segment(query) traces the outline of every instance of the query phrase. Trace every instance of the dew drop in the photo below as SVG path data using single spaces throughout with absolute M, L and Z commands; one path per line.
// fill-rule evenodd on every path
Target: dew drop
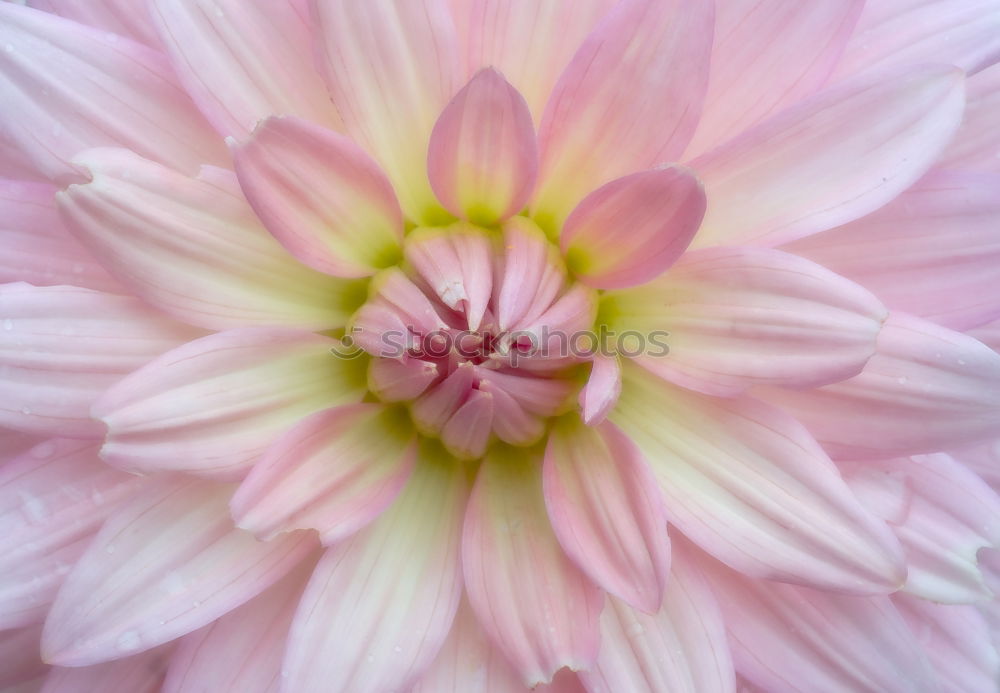
M 140 635 L 134 631 L 124 631 L 119 637 L 116 642 L 116 645 L 119 650 L 125 652 L 138 650 L 141 644 Z
M 397 645 L 392 650 L 396 653 L 400 653 L 403 651 L 402 650 L 401 646 Z
M 55 453 L 55 444 L 51 442 L 43 442 L 32 449 L 30 453 L 32 457 L 41 460 L 50 458 Z
M 112 544 L 108 544 L 105 548 L 106 553 L 109 554 L 113 554 L 115 551 L 115 546 Z
M 908 382 L 908 378 L 905 376 L 900 376 L 897 378 L 897 382 L 902 385 L 904 385 Z
M 31 415 L 31 413 L 32 413 L 30 409 L 26 407 L 25 407 L 20 410 L 22 414 L 26 416 Z
M 49 513 L 46 505 L 39 497 L 21 490 L 19 494 L 22 506 L 27 516 L 31 522 L 40 522 L 47 518 Z
M 3 320 L 3 328 L 5 331 L 9 331 L 13 330 L 14 326 L 13 320 L 9 318 Z
M 5 44 L 5 52 L 9 53 L 13 53 L 14 51 L 14 47 L 13 45 L 8 43 L 9 44 Z

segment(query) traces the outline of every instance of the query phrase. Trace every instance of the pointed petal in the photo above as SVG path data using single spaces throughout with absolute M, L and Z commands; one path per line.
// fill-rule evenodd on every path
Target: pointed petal
M 503 389 L 507 393 L 528 412 L 548 417 L 565 407 L 574 385 L 568 380 L 540 378 L 520 375 L 515 372 L 501 372 L 496 370 L 476 368 L 476 376 L 491 383 L 499 389 Z
M 601 651 L 594 669 L 580 674 L 589 693 L 659 693 L 666 690 L 675 693 L 733 693 L 735 689 L 734 673 L 722 616 L 708 583 L 683 552 L 676 552 L 662 608 L 649 616 L 611 597 L 601 616 L 602 634 Z
M 741 675 L 769 693 L 832 693 L 846 691 L 872 693 L 930 693 L 938 690 L 935 676 L 919 644 L 888 597 L 855 597 L 748 578 L 706 558 L 701 566 L 717 597 L 727 628 L 734 662 Z
M 340 119 L 326 96 L 325 87 L 313 63 L 313 39 L 307 16 L 300 14 L 291 2 L 244 2 L 240 0 L 153 0 L 151 12 L 180 81 L 219 134 L 241 138 L 252 132 L 258 121 L 272 115 L 285 114 L 299 116 L 336 129 Z
M 580 406 L 582 420 L 589 425 L 596 425 L 602 422 L 617 402 L 622 386 L 621 364 L 617 355 L 608 356 L 599 354 L 593 358 L 591 372 L 586 384 L 580 392 L 578 400 Z
M 444 214 L 431 192 L 426 173 L 427 146 L 435 121 L 458 86 L 458 58 L 455 31 L 446 0 L 377 0 L 361 3 L 350 0 L 314 0 L 321 49 L 321 62 L 333 102 L 343 120 L 347 134 L 364 146 L 386 170 L 408 218 L 419 224 L 431 225 Z
M 375 358 L 369 363 L 368 374 L 368 388 L 382 400 L 388 402 L 399 402 L 413 400 L 419 396 L 440 377 L 437 365 L 433 363 L 410 358 L 399 360 L 388 358 Z
M 5 250 L 0 256 L 0 283 L 24 281 L 37 286 L 70 285 L 114 293 L 128 292 L 106 272 L 69 233 L 59 217 L 55 202 L 56 187 L 47 184 L 8 180 L 0 180 L 0 245 Z
M 504 253 L 500 280 L 494 283 L 494 289 L 498 326 L 501 331 L 510 329 L 523 321 L 536 319 L 540 313 L 549 307 L 558 294 L 566 278 L 566 272 L 562 260 L 539 228 L 520 216 L 505 223 L 503 230 Z
M 557 232 L 564 219 L 586 193 L 615 178 L 676 159 L 683 152 L 696 126 L 707 84 L 714 18 L 714 3 L 687 3 L 680 0 L 623 0 L 587 37 L 558 81 L 547 104 L 539 131 L 541 166 L 538 189 L 531 214 L 548 232 Z
M 99 439 L 103 434 L 103 426 L 91 418 L 90 406 L 108 387 L 158 355 L 199 335 L 198 331 L 165 318 L 135 298 L 98 292 L 69 286 L 37 287 L 22 283 L 0 285 L 0 315 L 3 319 L 3 328 L 0 332 L 0 424 L 44 435 Z
M 304 693 L 379 693 L 390 690 L 407 690 L 437 654 L 449 631 L 461 594 L 461 575 L 459 563 L 459 539 L 466 494 L 464 475 L 437 447 L 425 449 L 404 492 L 375 524 L 325 552 L 308 585 L 292 625 L 284 664 L 286 689 Z
M 978 170 L 1000 174 L 1000 130 L 994 127 L 996 110 L 1000 107 L 1000 63 L 973 76 L 967 80 L 967 99 L 963 122 L 951 143 L 942 156 L 939 165 L 945 168 L 967 170 Z
M 70 159 L 80 151 L 98 146 L 121 146 L 180 171 L 193 173 L 201 163 L 222 163 L 227 160 L 222 143 L 177 84 L 163 55 L 123 37 L 10 3 L 0 4 L 0 43 L 6 47 L 0 55 L 0 97 L 4 104 L 0 124 L 14 143 L 48 179 L 64 183 L 80 176 Z M 113 107 L 109 107 L 108 94 L 114 94 Z
M 329 546 L 347 537 L 377 517 L 395 498 L 409 478 L 416 455 L 416 444 L 410 423 L 404 412 L 369 403 L 361 403 L 326 409 L 304 419 L 272 444 L 239 487 L 230 504 L 236 525 L 264 539 L 295 529 L 317 529 L 323 544 Z
M 469 362 L 463 362 L 446 378 L 415 401 L 411 406 L 411 413 L 418 430 L 425 435 L 433 437 L 439 434 L 456 411 L 463 405 L 473 388 L 475 369 Z
M 954 64 L 971 75 L 1000 60 L 1000 7 L 992 0 L 974 0 L 959 3 L 916 0 L 885 0 L 867 4 L 836 71 L 835 79 L 874 68 L 881 69 L 891 66 L 905 66 L 933 62 Z
M 487 380 L 479 381 L 478 390 L 491 395 L 493 403 L 493 430 L 499 439 L 512 445 L 527 446 L 539 441 L 546 432 L 545 420 L 541 417 L 531 414 L 509 393 L 502 388 Z
M 604 596 L 563 553 L 548 524 L 537 458 L 522 449 L 495 447 L 490 450 L 479 471 L 465 520 L 462 555 L 468 598 L 480 624 L 518 672 L 520 679 L 529 687 L 548 681 L 563 666 L 576 670 L 591 666 L 599 648 L 598 619 Z
M 453 414 L 441 431 L 441 441 L 449 452 L 460 459 L 478 459 L 483 455 L 490 440 L 494 413 L 493 397 L 491 393 L 475 389 L 469 393 L 468 398 Z
M 325 273 L 345 277 L 367 276 L 399 259 L 399 245 L 403 231 L 403 219 L 391 185 L 376 163 L 358 146 L 346 137 L 295 117 L 271 117 L 255 129 L 249 140 L 234 150 L 235 166 L 244 193 L 264 225 L 294 256 L 307 265 Z
M 107 268 L 141 298 L 188 323 L 218 330 L 259 324 L 325 329 L 342 326 L 354 308 L 356 285 L 309 270 L 290 256 L 260 225 L 240 191 L 234 174 L 207 166 L 196 179 L 183 176 L 122 150 L 93 150 L 76 159 L 91 172 L 90 183 L 74 185 L 57 197 L 69 227 Z
M 708 90 L 698 128 L 684 158 L 691 158 L 735 136 L 769 116 L 813 93 L 822 87 L 840 57 L 857 21 L 865 0 L 817 0 L 810 2 L 782 0 L 728 0 L 716 3 L 715 42 L 712 51 Z
M 706 210 L 705 193 L 694 173 L 679 167 L 668 167 L 631 174 L 608 183 L 586 196 L 568 217 L 560 237 L 560 245 L 571 271 L 583 282 L 596 288 L 621 288 L 642 284 L 662 273 L 680 257 L 697 231 Z
M 438 119 L 431 134 L 428 155 L 428 172 L 431 186 L 444 207 L 454 215 L 483 226 L 491 226 L 517 213 L 526 205 L 533 190 L 538 168 L 538 151 L 531 115 L 524 98 L 494 68 L 486 68 L 478 73 L 451 101 Z
M 797 388 L 814 387 L 856 376 L 875 351 L 876 338 L 887 312 L 876 297 L 861 287 L 813 263 L 779 251 L 746 247 L 705 249 L 688 253 L 665 275 L 649 285 L 604 297 L 601 314 L 611 316 L 611 330 L 637 330 L 651 340 L 650 346 L 633 355 L 640 365 L 675 383 L 713 395 L 731 396 L 755 384 L 772 384 Z M 654 335 L 666 342 L 660 345 Z
M 116 505 L 138 489 L 141 480 L 108 467 L 98 458 L 99 443 L 66 439 L 44 441 L 0 466 L 0 613 L 0 630 L 28 625 L 42 620 L 66 574 L 82 553 L 93 534 Z
M 877 351 L 860 375 L 843 382 L 808 391 L 761 389 L 756 394 L 785 408 L 800 420 L 832 456 L 839 459 L 879 459 L 967 447 L 996 437 L 1000 419 L 1000 356 L 975 339 L 909 315 L 892 313 L 878 336 Z
M 671 523 L 706 551 L 749 576 L 793 582 L 850 593 L 892 592 L 902 584 L 905 574 L 901 548 L 887 525 L 862 507 L 819 446 L 796 421 L 783 412 L 750 398 L 718 399 L 690 393 L 644 374 L 642 370 L 628 364 L 624 371 L 623 394 L 610 419 L 635 441 L 659 481 Z
M 120 35 L 148 45 L 154 48 L 160 48 L 160 40 L 151 15 L 144 7 L 137 7 L 133 0 L 90 0 L 84 3 L 73 0 L 30 0 L 27 4 L 31 7 Z
M 300 597 L 316 563 L 315 556 L 304 560 L 283 578 L 245 604 L 232 610 L 208 626 L 181 638 L 169 662 L 169 669 L 162 689 L 163 693 L 182 693 L 194 690 L 217 693 L 277 693 L 281 678 L 281 666 L 288 631 Z
M 570 417 L 559 422 L 549 434 L 543 469 L 543 483 L 546 506 L 553 530 L 563 549 L 596 584 L 635 608 L 652 614 L 659 610 L 670 567 L 670 551 L 666 515 L 655 478 L 633 442 L 610 422 L 593 429 Z
M 327 337 L 291 330 L 251 328 L 220 333 L 191 342 L 160 357 L 112 387 L 94 404 L 93 415 L 108 427 L 102 457 L 110 463 L 130 471 L 145 473 L 176 470 L 229 479 L 239 478 L 277 436 L 303 417 L 323 408 L 360 400 L 364 391 L 363 365 L 334 356 L 331 349 L 335 342 Z
M 119 660 L 82 667 L 53 667 L 47 676 L 40 693 L 80 693 L 84 691 L 105 691 L 118 690 L 133 693 L 156 693 L 160 692 L 173 644 L 168 644 L 156 649 Z
M 48 661 L 61 666 L 80 666 L 116 659 L 148 649 L 200 628 L 255 596 L 286 574 L 316 546 L 310 534 L 300 533 L 265 543 L 258 542 L 248 533 L 233 528 L 226 502 L 233 488 L 189 478 L 167 478 L 130 500 L 110 517 L 68 577 L 49 614 L 42 640 L 43 657 Z
M 805 99 L 690 163 L 703 182 L 709 205 L 701 230 L 692 245 L 699 246 L 753 242 L 771 244 L 786 242 L 846 223 L 877 210 L 924 175 L 955 132 L 961 120 L 964 103 L 963 76 L 957 68 L 931 65 L 861 78 Z
M 994 289 L 1000 281 L 1000 244 L 995 231 L 1000 224 L 1000 170 L 996 174 L 961 171 L 934 171 L 884 208 L 847 225 L 793 242 L 782 249 L 804 256 L 870 289 L 891 309 L 910 312 L 961 332 L 1000 317 L 1000 297 Z
M 846 480 L 864 504 L 890 524 L 903 546 L 908 568 L 907 580 L 902 591 L 940 603 L 970 603 L 989 600 L 994 596 L 985 583 L 977 563 L 980 550 L 984 548 L 1000 548 L 1000 497 L 974 473 L 948 455 L 936 454 L 902 459 L 840 465 Z

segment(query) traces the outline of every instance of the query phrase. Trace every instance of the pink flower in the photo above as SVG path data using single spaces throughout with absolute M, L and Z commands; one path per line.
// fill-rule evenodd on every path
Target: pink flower
M 995 691 L 1000 673 L 1000 496 L 1000 41 L 1000 3 L 992 0 L 470 0 L 34 0 L 0 9 L 0 357 L 0 689 L 22 691 L 465 692 Z

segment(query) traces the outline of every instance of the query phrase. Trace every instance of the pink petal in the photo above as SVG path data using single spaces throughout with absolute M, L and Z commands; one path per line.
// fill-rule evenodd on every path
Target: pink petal
M 462 62 L 468 77 L 484 68 L 495 67 L 526 99 L 536 123 L 540 122 L 543 110 L 557 80 L 582 42 L 617 0 L 549 0 L 545 2 L 533 0 L 451 0 L 452 12 L 456 24 Z
M 954 64 L 971 75 L 1000 59 L 1000 8 L 991 0 L 973 0 L 965 2 L 927 2 L 923 0 L 883 0 L 867 4 L 836 71 L 837 78 L 874 68 L 917 65 L 930 62 Z
M 53 667 L 45 681 L 40 693 L 81 693 L 85 691 L 127 691 L 131 693 L 160 693 L 173 644 L 168 644 L 156 649 L 119 660 L 82 667 Z
M 595 668 L 580 675 L 590 693 L 659 693 L 663 691 L 674 693 L 732 693 L 735 688 L 734 673 L 723 620 L 714 596 L 706 580 L 682 551 L 674 559 L 663 607 L 651 616 L 635 610 L 614 598 L 610 599 L 601 616 L 602 632 L 601 650 Z
M 267 543 L 258 542 L 248 533 L 233 528 L 226 501 L 233 488 L 188 478 L 167 478 L 127 502 L 111 516 L 67 578 L 49 614 L 42 640 L 43 658 L 59 666 L 82 666 L 119 658 L 151 648 L 198 629 L 254 597 L 295 567 L 316 545 L 308 533 L 293 534 Z
M 0 686 L 5 693 L 12 690 L 12 693 L 34 693 L 39 690 L 49 667 L 39 658 L 39 640 L 41 632 L 41 624 L 24 628 L 0 631 Z M 23 688 L 17 687 L 23 684 Z
M 543 485 L 546 505 L 553 530 L 561 546 L 583 572 L 596 584 L 635 608 L 651 614 L 660 609 L 670 565 L 670 547 L 665 510 L 654 476 L 632 441 L 609 422 L 594 429 L 571 419 L 563 419 L 549 433 L 543 468 Z
M 353 0 L 314 0 L 321 53 L 320 61 L 334 105 L 342 117 L 347 134 L 364 146 L 386 170 L 407 217 L 418 224 L 431 225 L 441 220 L 443 212 L 434 197 L 426 175 L 427 146 L 434 123 L 458 86 L 458 58 L 455 31 L 446 0 L 376 0 L 360 3 Z
M 671 523 L 708 552 L 749 576 L 781 580 L 849 593 L 881 593 L 893 591 L 903 583 L 905 573 L 900 546 L 887 525 L 862 507 L 819 446 L 796 421 L 782 411 L 750 398 L 718 399 L 687 392 L 651 377 L 632 365 L 625 368 L 622 396 L 611 418 L 638 446 L 659 481 Z
M 102 456 L 110 463 L 128 470 L 145 473 L 176 470 L 229 479 L 239 478 L 273 440 L 303 417 L 325 408 L 360 400 L 364 391 L 363 365 L 335 356 L 330 351 L 335 343 L 331 338 L 293 330 L 250 328 L 211 335 L 169 352 L 118 383 L 96 402 L 92 414 L 106 424 L 108 430 Z
M 455 412 L 466 400 L 472 388 L 476 371 L 470 362 L 463 362 L 446 378 L 429 391 L 416 400 L 411 406 L 411 413 L 417 429 L 425 435 L 433 437 L 438 435 Z
M 982 548 L 1000 548 L 1000 497 L 974 473 L 948 455 L 936 454 L 902 459 L 840 465 L 848 483 L 864 504 L 890 524 L 903 546 L 908 568 L 907 580 L 903 590 L 918 597 L 942 603 L 970 603 L 989 600 L 994 596 L 985 583 L 977 562 Z
M 550 306 L 562 287 L 566 277 L 565 265 L 542 231 L 530 221 L 521 217 L 516 217 L 505 224 L 503 230 L 503 260 L 499 278 L 493 283 L 494 297 L 497 308 L 497 322 L 500 330 L 509 330 L 525 320 L 537 320 L 539 314 Z
M 940 165 L 947 168 L 970 170 L 980 170 L 1000 174 L 1000 131 L 995 126 L 995 115 L 1000 107 L 1000 64 L 991 67 L 967 79 L 967 99 L 963 122 L 951 143 L 944 153 L 940 161 Z
M 234 609 L 204 628 L 182 637 L 169 663 L 169 669 L 162 689 L 163 693 L 182 693 L 194 690 L 217 693 L 278 693 L 281 680 L 281 665 L 289 628 L 304 587 L 316 563 L 315 557 L 304 560 L 283 578 L 245 604 Z
M 933 163 L 960 124 L 964 102 L 962 72 L 952 67 L 931 65 L 864 77 L 807 98 L 690 163 L 703 182 L 709 205 L 701 230 L 693 243 L 697 246 L 751 242 L 771 244 L 785 242 L 852 221 L 876 210 L 914 183 Z
M 10 460 L 15 456 L 29 449 L 39 443 L 44 442 L 45 438 L 14 430 L 0 428 L 0 464 Z
M 162 353 L 197 336 L 200 332 L 156 314 L 134 298 L 67 286 L 35 287 L 22 283 L 0 285 L 0 313 L 3 317 L 3 328 L 0 332 L 0 424 L 43 435 L 99 439 L 103 434 L 103 426 L 91 418 L 90 407 L 96 398 L 125 375 Z
M 313 41 L 308 15 L 303 15 L 289 2 L 244 2 L 240 0 L 153 0 L 150 13 L 157 25 L 179 79 L 208 119 L 222 135 L 243 137 L 250 133 L 259 121 L 271 115 L 286 114 L 298 116 L 336 128 L 340 120 L 326 95 L 326 89 L 313 63 Z M 137 14 L 131 8 L 125 14 Z
M 468 598 L 481 626 L 517 671 L 520 679 L 529 687 L 548 681 L 562 667 L 578 670 L 592 666 L 599 648 L 598 618 L 604 597 L 564 553 L 548 524 L 537 457 L 520 448 L 493 447 L 479 470 L 465 520 L 462 555 Z
M 428 155 L 428 174 L 431 186 L 444 207 L 454 215 L 484 226 L 491 226 L 521 211 L 526 205 L 533 190 L 538 168 L 538 154 L 531 114 L 523 97 L 495 69 L 487 68 L 478 73 L 451 101 L 438 119 L 431 134 Z
M 990 641 L 990 633 L 986 620 L 974 607 L 941 605 L 904 595 L 894 595 L 893 602 L 922 645 L 931 663 L 937 671 L 942 693 L 992 693 L 1000 680 L 1000 655 Z
M 216 329 L 263 324 L 270 326 L 287 325 L 317 330 L 342 326 L 353 309 L 355 285 L 309 270 L 296 261 L 264 230 L 246 202 L 232 173 L 206 166 L 197 178 L 188 178 L 121 150 L 97 150 L 85 153 L 75 160 L 90 171 L 91 182 L 73 186 L 58 195 L 59 205 L 71 229 L 115 277 L 148 302 L 190 324 Z
M 634 173 L 608 183 L 586 196 L 567 218 L 559 240 L 571 271 L 584 283 L 601 289 L 620 288 L 642 284 L 662 273 L 680 257 L 697 231 L 705 212 L 705 195 L 700 183 L 692 172 L 677 166 Z
M 734 662 L 741 675 L 769 693 L 813 693 L 819 691 L 864 691 L 872 693 L 928 693 L 938 690 L 935 676 L 920 646 L 888 597 L 855 597 L 748 578 L 706 558 L 701 565 L 717 597 L 728 632 Z
M 469 392 L 467 399 L 452 415 L 441 431 L 441 441 L 449 452 L 460 459 L 476 460 L 482 456 L 490 440 L 494 413 L 493 396 L 490 392 L 476 389 Z
M 612 317 L 612 328 L 624 334 L 624 330 L 637 330 L 650 341 L 630 354 L 640 365 L 672 382 L 713 395 L 731 396 L 755 384 L 772 384 L 800 388 L 813 387 L 856 376 L 875 351 L 876 338 L 887 312 L 876 297 L 861 287 L 817 265 L 786 253 L 765 249 L 740 247 L 704 249 L 686 254 L 666 275 L 646 286 L 605 297 L 601 310 Z
M 593 358 L 591 372 L 586 384 L 581 390 L 578 399 L 581 411 L 581 416 L 584 422 L 589 425 L 596 425 L 602 422 L 617 402 L 622 387 L 621 364 L 617 356 L 607 356 L 599 354 Z
M 520 375 L 515 372 L 501 372 L 496 370 L 477 368 L 476 376 L 507 392 L 526 412 L 547 416 L 563 407 L 567 402 L 573 389 L 573 384 L 563 379 L 547 379 Z
M 488 380 L 481 380 L 477 389 L 492 396 L 493 412 L 492 426 L 499 439 L 512 445 L 527 446 L 539 441 L 546 431 L 545 419 L 531 413 L 510 393 L 501 386 Z
M 584 41 L 554 88 L 540 125 L 541 167 L 537 194 L 532 206 L 532 216 L 548 231 L 557 231 L 565 218 L 586 193 L 611 180 L 676 158 L 683 152 L 696 126 L 707 84 L 714 16 L 713 3 L 688 3 L 681 0 L 625 0 L 617 5 Z
M 424 672 L 410 693 L 523 693 L 525 689 L 518 679 L 517 675 L 498 650 L 492 646 L 479 625 L 467 601 L 462 600 L 448 636 L 436 658 Z
M 3 2 L 0 6 L 0 43 L 6 47 L 0 55 L 0 99 L 5 104 L 0 122 L 16 145 L 45 177 L 62 183 L 80 177 L 70 159 L 81 150 L 101 146 L 121 146 L 180 171 L 193 173 L 201 163 L 223 163 L 226 159 L 223 145 L 177 84 L 164 56 L 126 38 L 37 11 Z M 108 107 L 108 94 L 114 94 L 114 107 Z
M 236 148 L 234 154 L 237 174 L 248 200 L 268 230 L 298 259 L 317 270 L 337 276 L 356 277 L 371 275 L 379 268 L 394 264 L 400 257 L 399 245 L 403 231 L 403 219 L 391 185 L 376 163 L 358 146 L 346 137 L 294 117 L 272 117 L 261 124 L 246 143 Z
M 150 12 L 141 6 L 137 7 L 134 0 L 90 0 L 81 3 L 77 0 L 30 0 L 31 7 L 68 18 L 77 22 L 127 37 L 155 48 L 160 48 L 160 41 Z
M 327 409 L 307 417 L 271 445 L 240 486 L 230 504 L 236 525 L 266 539 L 294 529 L 317 529 L 323 545 L 331 545 L 349 536 L 374 519 L 393 501 L 409 478 L 416 456 L 416 442 L 406 413 L 363 402 Z
M 99 443 L 64 439 L 42 442 L 0 466 L 0 613 L 0 630 L 28 625 L 42 620 L 66 574 L 85 549 L 93 534 L 118 503 L 132 495 L 139 488 L 140 480 L 110 468 L 97 457 Z
M 807 257 L 868 288 L 891 308 L 921 316 L 956 330 L 963 330 L 983 324 L 1000 316 L 1000 300 L 995 289 L 1000 281 L 1000 250 L 996 230 L 1000 222 L 1000 174 L 958 171 L 937 171 L 931 173 L 884 208 L 844 226 L 793 242 L 782 249 Z
M 864 0 L 816 0 L 809 2 L 782 0 L 730 0 L 716 4 L 715 42 L 712 51 L 708 88 L 703 113 L 694 137 L 684 156 L 690 158 L 742 132 L 767 117 L 813 93 L 822 87 L 840 56 L 857 22 Z
M 67 231 L 58 215 L 55 203 L 56 188 L 48 184 L 8 180 L 0 180 L 0 244 L 5 249 L 0 258 L 0 283 L 24 281 L 36 286 L 69 285 L 114 293 L 127 293 L 121 285 L 110 277 L 107 273 Z
M 415 359 L 397 360 L 389 358 L 376 358 L 371 360 L 368 371 L 368 388 L 382 400 L 388 402 L 399 402 L 413 400 L 422 394 L 428 386 L 437 381 L 440 375 L 436 364 Z
M 430 664 L 446 638 L 461 597 L 459 542 L 462 513 L 466 496 L 464 473 L 431 449 L 424 451 L 403 494 L 373 525 L 325 552 L 307 587 L 291 628 L 283 675 L 283 688 L 298 693 L 374 693 L 407 690 Z
M 975 339 L 905 314 L 891 314 L 879 335 L 876 353 L 859 376 L 811 391 L 764 389 L 757 394 L 784 407 L 803 423 L 831 455 L 840 459 L 877 459 L 966 447 L 995 437 L 1000 423 L 1000 356 Z

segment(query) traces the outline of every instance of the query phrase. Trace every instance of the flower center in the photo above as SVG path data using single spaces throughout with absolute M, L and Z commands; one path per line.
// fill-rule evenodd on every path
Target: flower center
M 421 434 L 440 438 L 450 453 L 463 458 L 479 458 L 494 437 L 514 445 L 532 445 L 544 435 L 546 419 L 569 409 L 577 386 L 577 367 L 588 358 L 574 347 L 593 328 L 598 300 L 594 290 L 571 281 L 559 253 L 531 220 L 515 216 L 496 231 L 461 222 L 442 228 L 417 228 L 407 236 L 404 247 L 405 262 L 375 277 L 369 299 L 355 315 L 350 330 L 355 343 L 374 357 L 368 372 L 369 389 L 384 402 L 409 402 L 412 418 Z

